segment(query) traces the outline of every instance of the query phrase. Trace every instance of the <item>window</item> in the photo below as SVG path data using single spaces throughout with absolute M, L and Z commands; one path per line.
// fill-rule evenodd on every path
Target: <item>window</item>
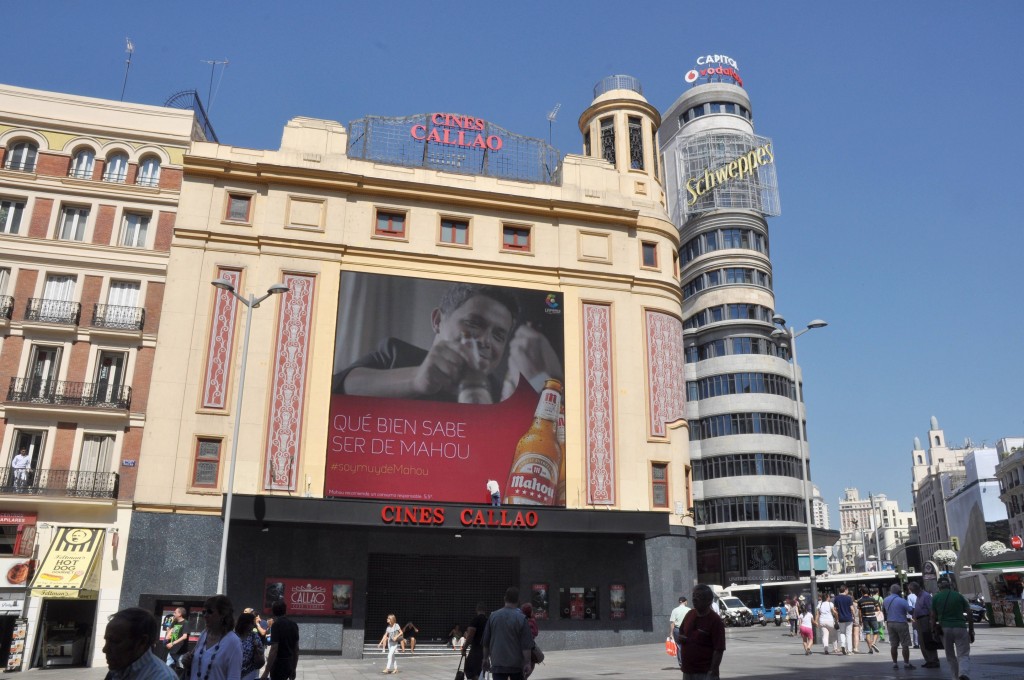
M 652 463 L 651 473 L 652 487 L 652 506 L 655 508 L 667 508 L 669 504 L 668 493 L 668 485 L 667 464 L 663 463 Z
M 24 201 L 20 201 L 8 199 L 0 199 L 0 233 L 13 234 L 17 234 L 19 229 L 25 205 Z
M 404 238 L 406 234 L 406 214 L 401 212 L 378 210 L 376 214 L 375 229 L 374 234 L 378 236 L 383 236 L 397 238 Z
M 89 208 L 84 207 L 64 206 L 61 211 L 58 235 L 58 239 L 72 241 L 84 241 L 85 228 L 89 214 Z
M 657 245 L 653 242 L 641 242 L 642 258 L 642 265 L 645 267 L 654 268 L 658 268 Z
M 137 184 L 141 186 L 154 187 L 159 186 L 160 168 L 160 159 L 151 156 L 143 160 L 139 168 L 137 180 Z
M 252 199 L 252 195 L 229 193 L 225 220 L 229 221 L 249 223 L 250 219 L 250 214 Z
M 468 221 L 442 218 L 441 223 L 441 241 L 445 243 L 463 245 L 468 245 L 468 233 L 469 225 Z
M 644 170 L 644 154 L 643 143 L 642 122 L 641 118 L 631 116 L 627 119 L 630 154 L 630 169 Z
M 602 157 L 614 166 L 616 162 L 615 145 L 614 119 L 610 117 L 600 120 L 600 132 L 602 152 Z
M 128 163 L 128 155 L 121 153 L 116 153 L 109 158 L 105 167 L 103 177 L 103 181 L 115 183 L 124 183 L 127 177 Z
M 218 483 L 221 443 L 220 439 L 199 438 L 197 442 L 197 448 L 192 482 L 192 486 L 203 488 L 216 488 Z
M 114 446 L 114 435 L 84 435 L 82 449 L 78 467 L 79 472 L 101 474 L 110 472 L 112 453 Z M 92 479 L 90 475 L 80 475 L 80 482 L 91 486 Z
M 91 179 L 93 174 L 95 154 L 91 149 L 81 149 L 75 153 L 69 172 L 69 177 L 80 179 Z
M 503 249 L 507 250 L 522 251 L 529 251 L 531 246 L 530 243 L 530 227 L 525 227 L 503 225 Z
M 28 142 L 19 142 L 10 147 L 6 153 L 4 169 L 28 172 L 35 172 L 37 153 L 37 147 L 34 143 Z
M 125 247 L 144 248 L 146 245 L 147 234 L 150 217 L 146 215 L 130 213 L 125 213 L 123 221 L 120 239 L 120 245 Z

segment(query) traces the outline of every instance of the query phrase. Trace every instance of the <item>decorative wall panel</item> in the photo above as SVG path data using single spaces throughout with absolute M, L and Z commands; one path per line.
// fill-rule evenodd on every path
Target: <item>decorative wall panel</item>
M 613 407 L 613 393 L 611 340 L 611 306 L 604 304 L 583 303 L 584 401 L 584 414 L 585 458 L 588 504 L 615 504 L 615 453 Z
M 215 294 L 214 306 L 208 342 L 207 358 L 200 407 L 206 409 L 226 409 L 232 356 L 236 325 L 238 302 L 231 292 L 217 288 Z M 241 271 L 236 269 L 219 268 L 217 278 L 226 280 L 233 284 L 237 290 L 240 284 Z
M 647 342 L 649 434 L 660 438 L 667 436 L 667 426 L 684 418 L 685 395 L 683 333 L 681 321 L 676 317 L 662 312 L 647 310 L 646 315 L 646 330 Z
M 266 490 L 297 490 L 296 472 L 298 461 L 309 356 L 310 332 L 312 319 L 315 276 L 286 273 L 283 282 L 291 290 L 282 296 L 272 369 L 264 486 Z

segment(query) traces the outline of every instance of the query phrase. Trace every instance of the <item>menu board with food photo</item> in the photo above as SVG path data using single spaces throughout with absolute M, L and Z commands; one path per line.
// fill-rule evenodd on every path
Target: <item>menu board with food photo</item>
M 32 571 L 32 563 L 28 558 L 0 558 L 0 573 L 4 574 L 3 579 L 0 583 L 3 587 L 20 588 L 27 587 Z

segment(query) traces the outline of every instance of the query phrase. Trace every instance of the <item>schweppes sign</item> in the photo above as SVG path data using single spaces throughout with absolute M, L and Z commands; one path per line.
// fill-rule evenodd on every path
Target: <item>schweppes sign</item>
M 758 167 L 773 163 L 774 157 L 772 150 L 772 144 L 768 142 L 716 168 L 704 171 L 702 175 L 688 179 L 686 183 L 686 189 L 689 195 L 688 205 L 692 206 L 704 195 L 716 187 L 723 185 L 730 181 L 742 179 L 753 174 Z

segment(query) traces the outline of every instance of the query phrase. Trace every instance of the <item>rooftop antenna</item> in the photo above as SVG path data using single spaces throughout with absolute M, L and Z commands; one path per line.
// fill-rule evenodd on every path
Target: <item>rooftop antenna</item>
M 211 67 L 211 72 L 206 110 L 208 115 L 212 108 L 212 94 L 214 73 L 217 65 L 222 65 L 226 68 L 229 62 L 226 58 L 222 60 L 201 60 L 201 63 L 209 64 Z M 220 79 L 218 79 L 218 88 L 219 90 Z M 222 69 L 221 77 L 222 79 L 224 69 Z
M 126 35 L 126 51 L 128 55 L 126 62 L 126 66 L 120 100 L 123 101 L 131 60 L 134 50 L 134 46 L 131 40 Z
M 547 118 L 549 122 L 549 145 L 553 144 L 552 143 L 552 126 L 556 119 L 562 103 L 556 103 L 553 109 L 547 114 Z

